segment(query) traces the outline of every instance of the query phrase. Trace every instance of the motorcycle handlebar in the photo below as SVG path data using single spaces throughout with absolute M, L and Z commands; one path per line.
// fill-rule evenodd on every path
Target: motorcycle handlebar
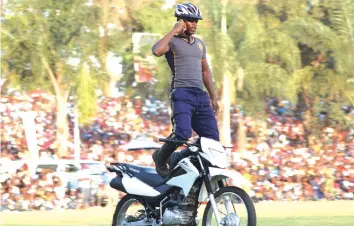
M 184 141 L 171 139 L 165 138 L 159 138 L 159 142 L 168 142 L 180 145 L 183 145 L 184 144 L 188 146 L 198 146 L 200 145 L 188 143 L 188 141 Z
M 163 138 L 159 138 L 159 142 L 173 142 L 169 139 Z
M 165 138 L 159 138 L 159 142 L 170 142 L 176 144 L 181 144 L 179 145 L 186 144 L 188 146 L 198 146 L 198 147 L 201 145 L 188 143 L 188 141 L 183 141 L 171 139 Z M 224 149 L 233 148 L 233 146 L 224 146 L 223 145 Z

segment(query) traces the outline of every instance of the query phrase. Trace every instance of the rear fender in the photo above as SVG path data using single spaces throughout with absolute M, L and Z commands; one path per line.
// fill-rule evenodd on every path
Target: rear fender
M 250 181 L 248 180 L 238 172 L 229 170 L 211 167 L 209 167 L 210 177 L 211 184 L 213 192 L 217 191 L 219 189 L 218 182 L 219 180 L 226 179 L 232 179 L 233 186 L 241 188 L 247 191 L 247 189 L 251 187 L 252 185 Z M 198 201 L 201 202 L 206 202 L 208 199 L 208 194 L 204 182 L 200 191 Z
M 122 183 L 122 176 L 118 176 L 114 178 L 110 181 L 110 186 L 115 189 L 119 191 L 127 193 L 127 192 Z

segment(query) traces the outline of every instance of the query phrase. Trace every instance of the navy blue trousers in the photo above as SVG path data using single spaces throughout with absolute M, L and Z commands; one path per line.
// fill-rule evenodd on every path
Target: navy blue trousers
M 171 91 L 170 95 L 172 111 L 172 115 L 171 119 L 173 126 L 173 133 L 178 139 L 183 140 L 188 140 L 192 135 L 192 129 L 201 137 L 205 137 L 219 141 L 219 133 L 215 116 L 214 112 L 210 104 L 210 99 L 208 93 L 198 88 L 176 88 Z

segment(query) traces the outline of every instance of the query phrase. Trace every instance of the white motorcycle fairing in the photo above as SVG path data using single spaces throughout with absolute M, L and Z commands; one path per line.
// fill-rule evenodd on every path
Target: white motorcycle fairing
M 188 195 L 189 192 L 196 180 L 200 175 L 198 169 L 190 162 L 190 158 L 188 157 L 181 160 L 175 168 L 179 168 L 179 167 L 183 168 L 186 172 L 185 174 L 172 178 L 164 184 L 168 185 L 177 187 L 182 188 L 185 195 Z M 151 197 L 155 197 L 162 194 L 153 187 L 145 183 L 136 177 L 132 177 L 125 173 L 122 173 L 123 177 L 122 178 L 122 184 L 128 194 Z
M 201 137 L 201 142 L 200 140 L 202 151 L 204 151 L 200 153 L 201 156 L 207 160 L 214 166 L 216 166 L 222 168 L 226 168 L 228 164 L 228 160 L 226 151 L 223 146 L 220 142 L 215 140 L 203 137 Z
M 166 182 L 167 185 L 176 186 L 183 189 L 184 195 L 188 195 L 189 192 L 193 185 L 195 181 L 199 176 L 200 174 L 197 168 L 190 162 L 190 158 L 188 157 L 183 159 L 178 163 L 178 164 L 176 168 L 179 166 L 183 168 L 187 173 L 173 178 Z
M 220 142 L 210 139 L 202 137 L 201 140 L 201 147 L 203 152 L 198 153 L 204 158 L 210 162 L 214 167 L 209 167 L 210 179 L 213 191 L 217 190 L 219 180 L 227 178 L 231 178 L 236 186 L 241 187 L 250 187 L 251 183 L 238 172 L 224 169 L 227 165 L 227 154 Z M 164 185 L 180 187 L 186 197 L 197 179 L 201 174 L 195 166 L 190 162 L 190 157 L 186 157 L 178 162 L 177 166 L 174 169 L 181 167 L 186 173 L 172 178 L 167 181 Z M 151 186 L 142 180 L 138 178 L 123 172 L 122 175 L 123 175 L 121 183 L 128 194 L 152 197 L 160 196 L 162 192 L 156 188 L 160 185 L 156 184 Z M 199 195 L 199 202 L 206 201 L 208 196 L 204 182 Z M 137 166 L 128 166 L 129 170 L 139 174 L 141 173 Z
M 239 172 L 230 170 L 211 167 L 209 167 L 210 176 L 212 189 L 215 192 L 218 188 L 218 181 L 223 179 L 227 179 L 229 178 L 233 180 L 234 187 L 235 186 L 241 188 L 248 188 L 252 186 L 251 182 L 241 175 Z M 203 185 L 200 191 L 198 201 L 200 202 L 204 202 L 208 201 L 208 194 L 204 182 Z

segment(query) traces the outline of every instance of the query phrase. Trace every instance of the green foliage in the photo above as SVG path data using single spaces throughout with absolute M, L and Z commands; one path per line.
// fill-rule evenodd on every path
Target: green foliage
M 134 57 L 132 39 L 133 32 L 138 32 L 164 34 L 170 31 L 175 22 L 175 18 L 173 16 L 173 9 L 169 9 L 161 10 L 161 6 L 165 3 L 161 0 L 155 1 L 146 0 L 148 1 L 138 1 L 134 4 L 129 5 L 129 1 L 127 1 L 127 10 L 130 20 L 125 22 L 123 27 L 124 31 L 114 35 L 118 37 L 120 44 L 110 47 L 119 55 L 123 56 L 123 76 L 119 82 L 121 88 L 131 97 L 140 96 L 144 99 L 149 96 L 147 93 L 157 96 L 162 99 L 166 98 L 166 92 L 168 91 L 169 83 L 168 79 L 171 79 L 171 73 L 163 57 L 158 59 L 158 65 L 163 67 L 156 68 L 155 79 L 158 81 L 156 90 L 154 86 L 146 83 L 138 83 L 134 88 L 133 85 L 135 82 Z M 152 54 L 151 49 L 152 43 L 142 46 L 140 56 L 144 57 Z
M 346 38 L 352 41 L 352 46 L 354 43 L 354 5 L 353 1 L 349 0 L 327 0 L 329 1 L 324 1 L 324 5 L 327 9 L 329 14 L 330 22 L 330 26 L 335 32 L 341 36 Z
M 308 45 L 316 51 L 327 51 L 333 49 L 336 45 L 336 36 L 335 32 L 328 27 L 324 25 L 320 22 L 313 19 L 309 17 L 299 18 L 291 20 L 285 22 L 281 25 L 280 30 L 287 34 L 300 43 Z
M 210 64 L 216 86 L 217 89 L 221 89 L 223 85 L 223 77 L 228 70 L 233 78 L 230 78 L 236 82 L 236 74 L 239 63 L 237 59 L 237 51 L 235 47 L 232 39 L 228 34 L 224 34 L 221 27 L 222 13 L 222 5 L 220 1 L 211 0 L 201 1 L 201 9 L 203 13 L 204 20 L 198 24 L 198 33 L 204 41 L 206 45 L 207 54 L 210 56 L 211 60 L 209 63 Z M 235 97 L 231 97 L 232 100 Z M 229 51 L 234 50 L 236 51 Z
M 225 9 L 220 0 L 204 0 L 197 3 L 205 20 L 199 21 L 197 35 L 205 41 L 208 55 L 216 86 L 219 95 L 223 85 L 223 75 L 229 73 L 234 86 L 240 85 L 231 99 L 242 105 L 249 114 L 258 114 L 263 110 L 265 97 L 269 96 L 290 99 L 295 105 L 299 96 L 302 100 L 306 94 L 306 108 L 311 111 L 313 117 L 317 117 L 320 112 L 328 112 L 328 122 L 347 122 L 338 107 L 343 104 L 354 104 L 354 83 L 347 82 L 354 78 L 354 1 L 345 0 L 312 1 L 296 0 L 290 1 L 260 0 L 255 4 L 248 1 L 229 1 Z M 14 0 L 8 2 L 3 16 L 2 37 L 2 70 L 12 85 L 27 90 L 39 87 L 56 92 L 48 71 L 41 62 L 46 59 L 58 82 L 73 95 L 77 94 L 78 105 L 83 118 L 89 118 L 90 113 L 94 113 L 94 96 L 93 89 L 102 87 L 107 78 L 102 59 L 102 51 L 110 51 L 123 58 L 123 76 L 120 83 L 128 94 L 132 96 L 140 95 L 144 97 L 150 92 L 166 100 L 171 78 L 171 73 L 163 56 L 157 59 L 156 78 L 157 86 L 142 84 L 132 87 L 135 80 L 134 59 L 132 40 L 132 32 L 158 33 L 164 36 L 174 25 L 173 8 L 161 9 L 165 2 L 164 0 L 111 1 L 107 21 L 116 23 L 118 17 L 119 25 L 114 29 L 109 30 L 106 47 L 102 47 L 101 42 L 100 29 L 104 20 L 101 2 L 91 6 L 84 0 L 43 1 L 37 0 Z M 227 21 L 227 34 L 222 33 L 221 24 L 224 9 Z M 80 63 L 74 66 L 67 63 L 74 58 L 80 59 Z M 151 46 L 143 48 L 142 56 L 150 52 Z M 240 77 L 239 71 L 244 71 L 244 76 Z M 86 71 L 85 62 L 89 67 Z
M 164 4 L 164 0 L 158 0 L 152 1 L 144 4 L 144 6 L 138 11 L 134 11 L 134 17 L 136 18 L 136 22 L 142 26 L 144 32 L 156 33 L 167 34 L 171 30 L 174 25 L 176 21 L 174 14 L 174 9 L 169 9 L 161 10 L 162 5 Z
M 157 65 L 158 67 L 156 68 L 157 72 L 156 71 L 157 81 L 158 79 L 156 86 L 156 96 L 162 100 L 168 100 L 169 96 L 168 98 L 169 89 L 171 85 L 171 81 L 172 75 L 171 71 L 167 63 L 166 64 L 166 59 L 162 57 L 160 57 L 157 61 Z
M 93 113 L 96 113 L 96 103 L 95 101 L 97 100 L 94 90 L 95 92 L 95 85 L 97 80 L 95 80 L 89 70 L 89 66 L 87 64 L 83 64 L 83 65 L 79 71 L 76 78 L 76 85 L 77 83 L 76 92 L 81 95 L 77 97 L 77 106 L 80 111 L 80 116 L 79 120 L 81 124 L 85 124 L 90 123 L 93 119 L 92 120 Z
M 334 31 L 336 35 L 340 37 L 340 42 L 337 43 L 336 50 L 334 54 L 337 61 L 337 66 L 339 71 L 343 74 L 345 74 L 349 77 L 353 78 L 354 76 L 354 20 L 354 2 L 349 0 L 329 0 L 324 3 L 328 10 L 330 26 Z
M 301 67 L 300 52 L 296 42 L 287 35 L 276 30 L 269 30 L 271 31 L 264 32 L 261 36 L 249 37 L 241 47 L 240 54 L 240 59 L 244 66 L 251 62 L 266 62 L 278 65 L 285 69 L 288 74 Z
M 256 99 L 260 97 L 254 94 L 274 95 L 279 98 L 283 96 L 296 103 L 297 94 L 305 95 L 313 101 L 307 103 L 306 108 L 310 110 L 314 119 L 318 119 L 318 114 L 325 111 L 328 117 L 326 124 L 333 122 L 344 124 L 349 123 L 340 108 L 341 105 L 353 104 L 352 99 L 352 92 L 353 87 L 348 81 L 353 75 L 353 60 L 353 47 L 348 35 L 353 20 L 351 20 L 353 1 L 328 1 L 328 4 L 319 4 L 310 8 L 304 7 L 297 1 L 266 1 L 258 6 L 259 18 L 264 26 L 263 31 L 254 37 L 243 38 L 244 43 L 240 42 L 243 46 L 239 55 L 243 65 L 250 65 L 250 67 L 245 66 L 246 72 L 244 92 L 238 94 L 240 99 Z M 286 71 L 275 70 L 267 72 L 270 68 L 266 69 L 259 63 L 264 62 L 278 65 Z M 318 12 L 330 12 L 329 16 L 323 15 Z M 259 75 L 263 75 L 266 79 L 262 79 Z M 269 83 L 270 80 L 276 84 Z M 272 93 L 269 91 L 277 91 Z
M 307 5 L 306 1 L 302 0 L 282 1 L 272 0 L 269 0 L 265 1 L 259 1 L 259 3 L 257 6 L 259 12 L 261 16 L 266 15 L 266 16 L 275 18 L 279 20 L 280 21 L 284 21 L 292 19 L 299 17 L 305 17 L 307 14 L 308 5 Z
M 85 117 L 93 116 L 95 112 L 85 110 L 94 108 L 95 102 L 95 97 L 90 95 L 95 87 L 92 83 L 89 87 L 84 83 L 89 83 L 91 77 L 99 76 L 102 82 L 105 78 L 101 71 L 101 66 L 97 61 L 97 45 L 99 34 L 100 10 L 95 6 L 89 6 L 85 0 L 77 0 L 73 1 L 69 0 L 58 1 L 50 0 L 46 1 L 32 0 L 28 1 L 18 0 L 7 2 L 6 6 L 7 10 L 4 16 L 3 25 L 1 29 L 2 35 L 3 58 L 6 63 L 1 65 L 3 69 L 8 68 L 6 78 L 23 90 L 28 91 L 39 87 L 61 96 L 69 91 L 72 95 L 77 95 L 79 100 L 91 99 L 92 101 L 79 104 L 80 110 L 84 114 L 83 121 L 88 119 Z M 80 70 L 83 65 L 83 59 L 85 59 L 90 67 L 90 75 L 84 74 Z M 80 88 L 83 86 L 93 90 L 85 93 L 80 91 L 73 88 Z M 41 63 L 44 61 L 48 62 L 50 68 L 47 68 Z M 76 59 L 78 62 L 74 64 L 70 62 Z M 87 97 L 81 97 L 87 95 Z
M 166 34 L 172 29 L 176 22 L 176 18 L 174 16 L 174 8 L 160 10 L 165 1 L 159 0 L 157 1 L 150 1 L 146 2 L 142 8 L 134 13 L 136 20 L 141 26 L 146 33 L 161 34 L 161 37 Z M 170 84 L 172 77 L 171 71 L 164 57 L 154 59 L 157 61 L 155 66 L 155 78 L 157 82 L 156 85 L 141 84 L 137 86 L 142 87 L 141 92 L 136 92 L 137 95 L 141 95 L 143 97 L 147 97 L 146 92 L 150 92 L 151 95 L 154 95 L 163 100 L 167 100 Z M 154 41 L 142 47 L 142 56 L 152 55 L 151 49 L 154 42 L 155 42 L 159 39 L 155 39 Z
M 284 92 L 284 86 L 289 78 L 289 76 L 285 70 L 281 67 L 279 65 L 266 63 L 252 63 L 247 65 L 246 70 L 245 88 L 251 97 L 255 97 L 257 99 L 262 99 L 263 102 L 265 96 L 281 97 L 282 95 L 286 95 Z

